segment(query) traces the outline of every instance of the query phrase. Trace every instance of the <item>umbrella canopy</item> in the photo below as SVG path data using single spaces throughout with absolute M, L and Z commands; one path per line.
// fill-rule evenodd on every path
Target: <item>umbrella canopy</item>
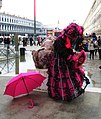
M 42 76 L 39 72 L 29 72 L 25 73 L 21 73 L 17 76 L 12 78 L 8 83 L 5 90 L 4 95 L 9 95 L 13 97 L 14 97 L 25 94 L 29 94 L 29 92 L 30 92 L 34 89 L 40 86 L 41 86 L 42 83 L 45 78 L 46 77 Z

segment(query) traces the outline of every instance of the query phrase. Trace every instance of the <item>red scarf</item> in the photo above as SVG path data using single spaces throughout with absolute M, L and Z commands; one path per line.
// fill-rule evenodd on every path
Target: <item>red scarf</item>
M 71 45 L 70 40 L 67 36 L 66 41 L 66 45 L 64 45 L 68 48 L 71 48 Z

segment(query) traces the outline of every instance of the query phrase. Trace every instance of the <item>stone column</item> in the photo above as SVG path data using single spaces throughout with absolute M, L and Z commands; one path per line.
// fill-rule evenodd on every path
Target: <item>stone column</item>
M 18 39 L 18 35 L 16 33 L 14 37 L 15 49 L 16 53 L 15 64 L 15 74 L 19 74 L 19 48 Z

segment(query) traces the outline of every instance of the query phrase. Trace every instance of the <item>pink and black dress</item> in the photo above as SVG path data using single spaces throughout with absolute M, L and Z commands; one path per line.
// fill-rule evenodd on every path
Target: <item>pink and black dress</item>
M 78 25 L 73 23 L 68 26 L 64 31 L 61 36 L 58 37 L 54 44 L 54 51 L 51 55 L 51 58 L 48 69 L 48 84 L 47 82 L 48 89 L 48 93 L 50 97 L 56 100 L 59 100 L 70 101 L 79 96 L 83 93 L 84 93 L 84 89 L 82 87 L 84 81 L 86 81 L 87 85 L 86 86 L 90 83 L 85 75 L 84 71 L 81 65 L 84 63 L 85 59 L 85 52 L 83 51 L 81 51 L 77 57 L 73 50 L 73 45 L 77 44 L 77 42 L 74 44 L 75 40 L 81 40 L 81 37 L 79 31 L 75 34 L 75 30 L 78 30 Z M 72 33 L 74 29 L 73 37 L 71 32 L 69 32 L 72 28 Z M 75 35 L 79 36 L 75 39 Z M 70 34 L 70 38 L 69 36 Z

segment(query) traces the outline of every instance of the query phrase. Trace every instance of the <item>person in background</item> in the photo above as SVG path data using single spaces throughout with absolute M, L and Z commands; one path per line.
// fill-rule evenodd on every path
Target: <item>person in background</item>
M 41 38 L 39 36 L 37 39 L 38 43 L 37 41 L 37 47 L 39 45 L 40 47 Z
M 90 59 L 93 59 L 94 61 L 94 51 L 95 51 L 94 47 L 94 43 L 93 39 L 91 39 L 88 44 L 88 48 L 90 53 Z
M 5 38 L 4 36 L 4 47 L 7 47 L 8 50 L 10 46 L 10 36 L 6 36 Z
M 31 36 L 29 40 L 30 40 L 30 46 L 34 45 L 33 44 L 33 38 Z
M 98 41 L 94 41 L 94 46 L 95 52 L 95 56 L 97 56 L 98 48 Z
M 24 37 L 23 38 L 22 43 L 23 41 L 23 46 L 27 46 L 28 38 Z
M 14 36 L 12 36 L 12 46 L 14 46 Z
M 99 60 L 101 60 L 101 37 L 99 35 L 98 38 L 98 50 L 99 56 Z
M 4 38 L 4 47 L 7 47 L 7 39 L 5 35 Z
M 93 33 L 92 35 L 92 39 L 94 42 L 98 40 L 97 39 L 96 33 Z
M 33 39 L 33 43 L 36 47 L 36 42 L 34 36 Z

